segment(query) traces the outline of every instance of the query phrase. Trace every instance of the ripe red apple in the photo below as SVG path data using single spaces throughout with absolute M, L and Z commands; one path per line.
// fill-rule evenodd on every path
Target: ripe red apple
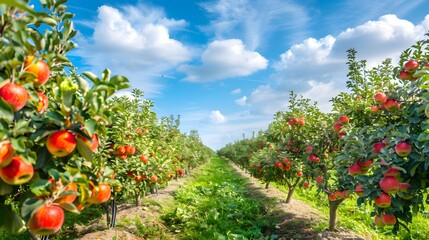
M 411 152 L 411 145 L 408 143 L 404 141 L 403 142 L 399 142 L 395 147 L 395 151 L 399 157 L 404 157 L 408 156 Z
M 46 146 L 49 152 L 53 155 L 59 157 L 64 157 L 72 153 L 76 146 L 76 141 L 75 137 L 73 133 L 67 130 L 59 130 L 49 135 L 48 140 L 47 138 Z
M 299 126 L 304 126 L 305 124 L 305 119 L 304 118 L 300 118 L 297 122 Z
M 111 193 L 111 188 L 109 184 L 105 183 L 99 183 L 98 186 L 95 186 L 93 182 L 89 181 L 89 188 L 91 192 L 91 196 L 87 199 L 87 202 L 93 204 L 99 204 L 108 201 L 110 197 Z
M 311 152 L 313 148 L 311 145 L 308 145 L 305 150 L 307 152 Z
M 1 168 L 5 167 L 11 163 L 13 157 L 15 152 L 11 143 L 12 142 L 6 141 L 4 141 L 0 143 L 0 168 Z
M 301 171 L 297 171 L 296 175 L 298 176 L 296 177 L 302 177 L 303 176 L 303 172 Z
M 179 175 L 182 176 L 184 175 L 185 170 L 183 169 L 179 169 L 178 172 Z
M 142 129 L 137 129 L 136 132 L 138 135 L 142 135 L 143 132 Z
M 134 179 L 138 182 L 142 181 L 143 179 L 144 178 L 140 175 L 137 176 L 136 175 Z
M 97 135 L 95 134 L 94 133 L 91 137 L 91 141 L 90 141 L 86 138 L 79 135 L 76 136 L 81 139 L 82 139 L 87 146 L 91 149 L 91 151 L 95 152 L 97 149 L 99 144 L 99 140 Z
M 297 123 L 298 122 L 298 118 L 295 117 L 293 118 L 288 121 L 289 125 L 293 125 Z
M 382 222 L 386 225 L 392 225 L 396 224 L 397 220 L 396 216 L 392 214 L 388 213 L 384 213 L 381 217 L 382 218 Z
M 150 179 L 150 181 L 155 182 L 159 181 L 158 180 L 157 176 L 156 175 L 152 175 Z
M 311 185 L 307 182 L 304 182 L 303 184 L 303 188 L 308 189 L 310 186 Z
M 386 176 L 391 176 L 396 177 L 400 173 L 398 169 L 392 166 L 390 166 L 389 169 L 384 172 L 383 171 L 383 176 L 388 177 Z
M 128 145 L 127 144 L 126 149 L 127 154 L 131 155 L 135 154 L 136 150 L 134 146 Z
M 373 149 L 372 153 L 374 154 L 378 154 L 380 153 L 382 148 L 386 147 L 386 144 L 382 142 L 376 142 L 378 143 L 374 143 L 373 148 Z
M 138 158 L 144 163 L 148 163 L 149 159 L 146 155 L 143 155 Z
M 398 192 L 399 190 L 399 183 L 397 179 L 395 177 L 391 176 L 387 176 L 380 180 L 379 185 L 381 189 L 385 192 L 390 194 L 394 194 Z
M 402 192 L 407 192 L 408 190 L 411 186 L 412 185 L 406 182 L 401 182 L 403 183 L 399 183 L 399 191 Z
M 338 138 L 341 139 L 348 134 L 345 132 L 341 132 L 339 133 L 338 134 Z
M 312 154 L 311 153 L 308 157 L 308 160 L 311 162 L 316 162 L 314 163 L 320 162 L 320 159 L 316 156 L 318 155 Z
M 35 81 L 35 85 L 38 86 L 42 85 L 46 82 L 48 81 L 50 74 L 50 70 L 48 65 L 42 60 L 38 60 L 37 62 L 33 63 L 32 62 L 34 58 L 34 56 L 29 56 L 25 61 L 24 65 L 25 71 L 30 72 L 36 75 L 37 76 L 37 80 Z
M 28 94 L 26 89 L 20 85 L 12 83 L 7 83 L 0 88 L 0 97 L 10 105 L 11 105 L 14 110 L 14 111 L 18 111 L 22 109 L 25 105 L 28 99 Z
M 360 166 L 358 166 L 360 165 L 356 163 L 356 164 L 351 165 L 348 169 L 349 175 L 353 176 L 357 176 L 362 174 L 362 170 Z
M 379 110 L 378 106 L 371 106 L 370 109 L 371 113 L 376 114 L 377 114 Z
M 39 100 L 38 98 L 37 108 L 37 112 L 42 113 L 47 109 L 48 105 L 48 99 L 46 95 L 41 92 L 36 93 L 38 94 Z
M 322 176 L 318 176 L 316 179 L 317 184 L 318 183 L 322 183 L 324 179 Z
M 376 205 L 381 208 L 388 208 L 391 204 L 391 198 L 387 193 L 383 192 L 382 192 L 380 196 L 376 197 L 374 201 L 375 205 Z
M 364 195 L 364 191 L 361 184 L 358 184 L 356 187 L 355 191 L 356 193 L 359 197 L 363 197 Z
M 384 104 L 387 100 L 387 96 L 386 94 L 382 92 L 379 92 L 374 95 L 374 99 L 377 104 Z
M 419 63 L 415 60 L 411 60 L 407 61 L 404 65 L 404 69 L 409 72 L 415 72 L 419 66 Z
M 364 173 L 369 170 L 370 166 L 372 165 L 373 161 L 372 159 L 366 159 L 368 160 L 358 161 L 357 165 L 358 164 L 361 168 L 363 173 Z
M 343 124 L 348 124 L 349 123 L 349 119 L 348 116 L 344 115 L 342 116 L 340 116 L 338 120 L 338 122 L 342 123 Z
M 333 127 L 333 131 L 336 133 L 339 133 L 341 130 L 343 126 L 343 124 L 338 122 L 336 123 L 335 123 Z
M 63 209 L 58 206 L 52 205 L 45 205 L 36 210 L 36 211 L 31 217 L 28 224 L 30 231 L 36 235 L 46 236 L 47 235 L 51 235 L 59 231 L 63 225 L 64 219 L 64 213 Z
M 132 178 L 134 178 L 136 176 L 132 171 L 128 171 L 127 173 L 127 177 Z
M 34 171 L 33 165 L 26 162 L 24 160 L 21 156 L 15 155 L 12 159 L 10 163 L 6 167 L 0 168 L 0 178 L 6 183 L 10 185 L 20 185 L 28 182 L 33 177 Z
M 77 195 L 75 194 L 71 194 L 60 198 L 56 201 L 54 202 L 61 203 L 73 203 L 77 197 Z M 67 191 L 73 191 L 77 192 L 77 184 L 73 182 L 71 182 L 66 186 L 64 190 Z
M 120 146 L 116 149 L 116 153 L 119 155 L 122 155 L 127 153 L 126 150 L 126 146 Z
M 398 79 L 405 80 L 410 80 L 412 76 L 413 75 L 409 72 L 405 70 L 401 71 L 400 72 L 398 77 L 400 78 Z
M 386 226 L 385 225 L 382 220 L 382 217 L 380 216 L 375 216 L 374 221 L 375 225 L 379 226 L 380 227 Z
M 400 108 L 400 104 L 395 100 L 391 99 L 388 99 L 383 105 L 386 110 L 389 111 L 394 111 L 399 109 Z

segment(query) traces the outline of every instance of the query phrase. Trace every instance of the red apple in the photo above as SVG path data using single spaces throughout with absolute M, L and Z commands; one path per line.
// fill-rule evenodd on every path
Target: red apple
M 76 146 L 76 141 L 75 137 L 73 133 L 67 130 L 59 130 L 49 135 L 48 140 L 47 138 L 46 146 L 49 152 L 53 155 L 59 157 L 64 157 L 72 153 Z
M 394 111 L 399 109 L 400 108 L 400 104 L 395 100 L 391 99 L 388 99 L 383 105 L 386 110 L 389 111 Z
M 380 216 L 375 216 L 374 221 L 375 225 L 379 226 L 380 227 L 386 226 L 385 225 L 382 220 L 382 217 Z
M 405 70 L 401 71 L 400 71 L 399 75 L 399 79 L 404 80 L 410 80 L 412 78 L 412 74 L 409 72 Z
M 353 176 L 357 176 L 362 174 L 362 170 L 360 166 L 358 165 L 360 164 L 355 164 L 351 165 L 348 169 L 349 175 Z
M 152 175 L 150 179 L 150 181 L 155 182 L 159 181 L 158 180 L 157 176 L 156 175 Z
M 391 198 L 387 193 L 383 192 L 382 192 L 380 196 L 376 197 L 374 201 L 375 205 L 376 205 L 380 208 L 388 208 L 391 204 Z
M 307 146 L 305 151 L 307 152 L 311 152 L 313 148 L 311 145 L 309 145 Z
M 15 152 L 11 143 L 12 142 L 6 141 L 4 141 L 0 143 L 0 168 L 1 168 L 5 167 L 11 163 L 13 157 Z
M 378 143 L 374 143 L 373 148 L 373 149 L 372 153 L 374 154 L 378 154 L 380 153 L 382 148 L 386 147 L 386 144 L 382 142 L 376 142 Z
M 16 155 L 12 159 L 10 163 L 6 167 L 0 168 L 0 178 L 5 182 L 8 184 L 13 185 L 20 185 L 28 182 L 33 177 L 34 171 L 33 165 L 26 162 L 24 160 L 21 156 Z
M 364 172 L 368 171 L 373 162 L 373 160 L 371 159 L 367 159 L 369 160 L 360 161 L 359 160 L 357 164 L 361 167 L 362 171 L 363 172 Z
M 142 135 L 143 132 L 142 129 L 137 129 L 136 132 L 138 135 Z
M 316 179 L 317 184 L 318 183 L 322 183 L 324 179 L 322 176 L 318 176 Z
M 412 185 L 406 182 L 401 182 L 403 183 L 399 183 L 399 191 L 402 192 L 407 192 L 408 190 L 411 186 Z
M 37 107 L 37 112 L 42 113 L 47 109 L 48 105 L 48 100 L 47 96 L 42 93 L 43 92 L 39 92 L 37 93 L 39 98 L 38 100 Z
M 316 162 L 314 163 L 320 162 L 320 159 L 316 156 L 318 155 L 312 154 L 311 153 L 308 157 L 308 160 L 311 162 Z
M 392 225 L 396 224 L 397 220 L 396 216 L 392 214 L 388 213 L 384 213 L 381 217 L 382 218 L 382 222 L 386 225 Z
M 10 105 L 11 105 L 14 110 L 14 111 L 18 111 L 22 109 L 25 105 L 28 99 L 28 94 L 26 89 L 20 85 L 12 83 L 7 83 L 0 88 L 0 97 Z
M 343 124 L 348 124 L 349 123 L 349 119 L 348 116 L 344 115 L 342 116 L 340 116 L 338 120 L 338 122 L 342 123 Z
M 134 146 L 127 145 L 126 148 L 126 150 L 127 154 L 131 155 L 135 154 L 136 150 Z
M 411 152 L 411 145 L 408 143 L 404 141 L 403 142 L 399 142 L 395 147 L 395 150 L 398 156 L 403 157 L 404 157 L 408 156 Z
M 377 114 L 379 110 L 378 106 L 371 106 L 370 109 L 371 113 L 376 114 Z
M 304 126 L 305 124 L 305 119 L 301 118 L 297 121 L 297 122 L 299 126 Z
M 355 191 L 356 193 L 359 197 L 363 197 L 364 195 L 364 191 L 361 184 L 358 184 L 356 187 Z
M 397 177 L 395 176 L 399 175 L 399 170 L 396 168 L 392 166 L 390 166 L 389 169 L 384 172 L 383 171 L 383 176 L 388 177 L 386 176 L 390 176 Z
M 310 186 L 311 185 L 307 182 L 304 182 L 303 184 L 303 188 L 308 189 Z
M 398 192 L 399 190 L 399 183 L 397 179 L 395 177 L 391 176 L 387 176 L 380 180 L 379 185 L 381 189 L 385 192 L 390 194 L 394 194 Z
M 149 159 L 146 155 L 143 155 L 138 158 L 144 163 L 148 163 Z
M 338 138 L 341 139 L 345 136 L 347 136 L 347 133 L 345 132 L 342 132 L 338 133 Z
M 336 123 L 335 123 L 333 127 L 333 131 L 336 133 L 339 133 L 341 130 L 343 126 L 343 124 L 338 122 Z
M 374 99 L 377 104 L 384 104 L 387 100 L 387 96 L 386 94 L 382 92 L 379 92 L 374 95 Z
M 111 193 L 111 188 L 109 184 L 103 183 L 99 183 L 98 186 L 95 186 L 93 182 L 89 181 L 89 188 L 91 192 L 91 196 L 87 199 L 87 202 L 93 204 L 99 204 L 108 201 L 110 197 Z
M 74 194 L 66 195 L 63 197 L 59 198 L 56 202 L 61 204 L 62 203 L 73 203 L 77 197 L 76 193 Z M 71 182 L 66 186 L 64 190 L 67 191 L 73 191 L 77 192 L 77 184 L 73 182 Z
M 38 86 L 42 85 L 46 82 L 48 81 L 50 74 L 50 70 L 47 64 L 42 60 L 38 60 L 34 63 L 32 63 L 34 58 L 34 56 L 29 56 L 25 61 L 24 65 L 25 69 L 25 71 L 30 72 L 36 75 L 37 76 L 37 80 L 35 81 L 35 85 Z
M 303 172 L 301 171 L 297 171 L 296 175 L 298 176 L 296 177 L 302 177 L 303 176 Z
M 59 206 L 51 205 L 45 205 L 36 210 L 36 211 L 31 217 L 28 224 L 30 230 L 33 234 L 42 236 L 51 235 L 59 231 L 63 225 L 64 219 L 64 211 Z
M 412 72 L 416 71 L 419 66 L 419 63 L 415 60 L 411 60 L 407 61 L 404 65 L 404 69 L 409 72 Z
M 95 152 L 97 149 L 99 144 L 99 140 L 97 135 L 95 134 L 93 134 L 91 138 L 91 141 L 90 141 L 86 138 L 79 135 L 76 136 L 81 139 L 82 139 L 87 146 L 91 149 L 91 151 Z

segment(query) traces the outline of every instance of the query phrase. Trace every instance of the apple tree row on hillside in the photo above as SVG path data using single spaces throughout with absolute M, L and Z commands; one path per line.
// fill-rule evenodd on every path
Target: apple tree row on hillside
M 158 182 L 164 185 L 177 171 L 181 176 L 183 171 L 203 162 L 212 152 L 202 144 L 197 133 L 183 134 L 178 131 L 178 120 L 160 119 L 150 109 L 153 105 L 149 101 L 141 102 L 142 92 L 135 90 L 134 99 L 113 97 L 116 92 L 129 87 L 128 80 L 122 76 L 112 76 L 109 70 L 104 70 L 99 77 L 91 72 L 78 73 L 66 54 L 77 45 L 71 40 L 76 34 L 71 19 L 74 14 L 67 12 L 66 0 L 40 0 L 40 12 L 36 11 L 24 0 L 0 0 L 1 23 L 0 36 L 0 230 L 12 233 L 18 233 L 29 230 L 33 236 L 54 234 L 59 231 L 67 214 L 77 213 L 93 204 L 101 204 L 110 200 L 112 190 L 118 191 L 115 196 L 126 198 L 130 196 L 142 195 L 153 188 L 153 183 Z M 143 184 L 136 177 L 146 175 L 150 180 Z M 128 171 L 137 176 L 130 179 Z
M 229 159 L 246 168 L 256 177 L 260 178 L 265 182 L 272 181 L 286 185 L 289 189 L 289 196 L 296 185 L 305 188 L 316 185 L 319 193 L 326 193 L 330 201 L 330 231 L 335 228 L 337 207 L 352 193 L 356 193 L 357 204 L 373 204 L 374 223 L 379 227 L 390 226 L 392 231 L 396 233 L 400 225 L 405 226 L 412 221 L 413 214 L 417 214 L 423 210 L 428 198 L 427 194 L 429 161 L 425 157 L 428 151 L 428 139 L 429 95 L 428 91 L 429 71 L 429 39 L 420 41 L 402 53 L 398 66 L 393 66 L 391 60 L 387 59 L 376 67 L 368 68 L 365 60 L 356 61 L 356 51 L 352 49 L 348 51 L 348 79 L 346 83 L 348 91 L 340 93 L 332 99 L 333 109 L 332 113 L 321 113 L 316 106 L 309 105 L 310 99 L 300 99 L 291 93 L 289 110 L 276 113 L 274 121 L 264 133 L 259 134 L 257 138 L 247 139 L 226 145 L 218 153 L 222 156 Z M 242 146 L 254 142 L 265 143 L 257 149 L 254 145 Z M 248 156 L 248 161 L 236 158 L 236 156 Z

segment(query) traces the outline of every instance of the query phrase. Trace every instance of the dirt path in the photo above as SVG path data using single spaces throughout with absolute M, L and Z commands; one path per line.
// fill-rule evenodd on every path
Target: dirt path
M 330 232 L 326 231 L 321 233 L 315 233 L 312 227 L 314 223 L 322 221 L 327 223 L 328 221 L 321 213 L 304 202 L 294 199 L 288 204 L 284 203 L 287 196 L 287 194 L 273 187 L 267 189 L 256 179 L 250 176 L 236 166 L 231 165 L 234 170 L 243 177 L 248 179 L 248 195 L 253 198 L 262 199 L 266 204 L 266 217 L 273 219 L 273 228 L 264 230 L 266 235 L 277 235 L 279 240 L 294 239 L 316 239 L 325 240 L 330 239 L 335 240 L 339 239 L 358 240 L 363 240 L 365 239 L 345 229 L 340 229 L 335 232 Z

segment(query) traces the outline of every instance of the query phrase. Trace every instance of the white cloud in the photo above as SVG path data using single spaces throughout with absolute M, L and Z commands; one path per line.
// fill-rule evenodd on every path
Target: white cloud
M 239 94 L 240 94 L 242 90 L 239 88 L 232 90 L 230 93 L 234 95 Z
M 246 104 L 247 96 L 243 96 L 242 98 L 237 99 L 234 101 L 237 105 L 241 106 L 245 106 Z
M 137 87 L 144 90 L 146 94 L 153 95 L 159 93 L 164 84 L 160 80 L 161 75 L 166 71 L 171 70 L 179 64 L 190 59 L 191 55 L 190 49 L 177 40 L 171 38 L 169 33 L 171 29 L 176 29 L 186 26 L 186 22 L 182 20 L 169 19 L 165 17 L 164 13 L 161 9 L 153 8 L 141 4 L 136 6 L 127 5 L 120 9 L 115 8 L 103 5 L 99 7 L 96 21 L 93 27 L 93 35 L 87 38 L 80 36 L 76 39 L 80 47 L 73 54 L 80 56 L 90 71 L 99 72 L 106 67 L 110 68 L 114 74 L 119 74 L 126 75 L 130 80 L 133 87 Z
M 188 76 L 184 79 L 191 82 L 207 82 L 229 78 L 244 76 L 247 76 L 257 71 L 265 69 L 268 64 L 268 60 L 266 59 L 257 52 L 246 50 L 241 40 L 237 39 L 231 39 L 227 40 L 218 40 L 211 42 L 201 56 L 201 60 L 202 64 L 198 66 L 190 65 L 183 65 L 178 68 L 179 71 L 185 72 Z
M 211 111 L 210 116 L 209 114 L 209 119 L 211 123 L 216 124 L 220 124 L 226 122 L 226 119 L 224 115 L 222 115 L 222 113 L 218 110 L 214 110 L 216 111 Z
M 274 66 L 276 73 L 271 76 L 274 81 L 272 85 L 261 85 L 252 92 L 247 101 L 253 111 L 265 114 L 272 114 L 287 107 L 289 89 L 302 94 L 307 97 L 318 101 L 326 111 L 330 110 L 328 101 L 339 92 L 345 90 L 345 82 L 347 78 L 346 51 L 351 48 L 357 49 L 357 59 L 366 59 L 369 66 L 375 66 L 381 63 L 385 58 L 392 58 L 394 64 L 398 60 L 400 53 L 418 40 L 424 38 L 424 34 L 429 30 L 429 14 L 422 23 L 416 25 L 406 20 L 400 19 L 394 15 L 383 15 L 376 21 L 369 21 L 357 27 L 348 29 L 335 36 L 328 36 L 319 39 L 309 38 L 298 44 L 294 45 L 280 56 L 280 60 Z

